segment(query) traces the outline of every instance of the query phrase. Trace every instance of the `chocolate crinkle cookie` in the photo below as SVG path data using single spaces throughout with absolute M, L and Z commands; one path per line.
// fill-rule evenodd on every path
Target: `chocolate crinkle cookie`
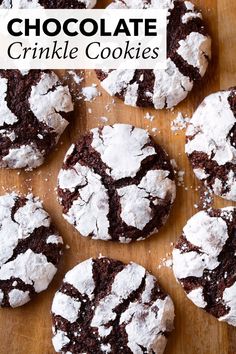
M 211 40 L 207 33 L 201 14 L 190 1 L 174 0 L 116 0 L 108 8 L 136 8 L 140 9 L 145 8 L 159 8 L 168 10 L 167 43 L 167 68 L 164 70 L 130 70 L 124 69 L 108 71 L 97 70 L 97 75 L 101 82 L 102 87 L 111 95 L 116 96 L 124 100 L 126 105 L 146 107 L 152 106 L 157 109 L 170 108 L 176 105 L 184 99 L 192 89 L 195 81 L 199 81 L 205 74 L 211 55 Z
M 96 0 L 0 0 L 0 9 L 3 8 L 3 9 L 12 8 L 21 9 L 32 8 L 59 9 L 69 9 L 73 8 L 76 9 L 93 8 L 96 4 Z
M 69 113 L 73 110 L 73 105 L 68 86 L 63 86 L 54 72 L 50 71 L 33 70 L 29 71 L 9 70 L 0 70 L 0 167 L 14 169 L 18 168 L 33 169 L 43 164 L 45 158 L 54 148 L 63 132 L 68 124 L 67 118 Z
M 192 164 L 195 175 L 202 181 L 204 185 L 208 187 L 217 195 L 229 200 L 236 201 L 236 87 L 228 90 L 215 93 L 205 98 L 192 117 L 190 124 L 186 132 L 187 141 L 185 149 Z
M 58 188 L 59 200 L 63 207 L 63 214 L 66 220 L 74 226 L 84 236 L 89 236 L 94 239 L 111 240 L 128 243 L 134 240 L 141 240 L 158 231 L 166 221 L 176 194 L 176 189 L 173 169 L 166 154 L 160 146 L 155 143 L 145 130 L 124 124 L 117 124 L 93 129 L 88 133 L 80 138 L 76 144 L 72 145 L 67 153 L 58 178 Z
M 174 318 L 174 306 L 170 296 L 166 295 L 160 288 L 155 277 L 150 274 L 140 265 L 133 263 L 126 264 L 109 258 L 100 258 L 98 259 L 89 259 L 79 264 L 67 273 L 61 286 L 54 298 L 52 306 L 53 328 L 53 344 L 56 352 L 76 354 L 80 353 L 99 354 L 105 353 L 140 354 L 145 353 L 162 354 L 166 346 L 168 334 L 172 331 Z
M 46 289 L 54 276 L 57 270 L 58 263 L 62 253 L 62 239 L 52 225 L 50 218 L 47 212 L 43 209 L 42 204 L 39 199 L 29 195 L 25 197 L 12 193 L 0 197 L 0 307 L 16 307 L 21 306 L 28 302 L 36 294 L 41 292 Z
M 211 314 L 221 321 L 224 321 L 236 327 L 236 233 L 236 207 L 228 207 L 220 209 L 210 209 L 207 211 L 200 211 L 189 220 L 183 230 L 183 233 L 178 242 L 173 252 L 173 270 L 177 279 L 183 287 L 189 299 L 197 306 L 203 309 Z

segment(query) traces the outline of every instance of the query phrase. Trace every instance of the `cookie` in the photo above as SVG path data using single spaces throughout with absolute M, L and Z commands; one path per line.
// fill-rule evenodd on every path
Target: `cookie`
M 126 354 L 152 353 L 163 354 L 167 341 L 167 336 L 173 330 L 174 306 L 170 296 L 166 295 L 160 288 L 155 277 L 150 274 L 140 265 L 133 263 L 126 264 L 109 258 L 100 258 L 98 259 L 89 259 L 79 264 L 67 273 L 61 286 L 54 298 L 52 306 L 53 328 L 53 344 L 56 352 L 76 354 L 81 353 L 94 353 L 98 354 L 107 353 L 115 354 L 119 353 Z
M 173 269 L 176 277 L 185 290 L 189 299 L 197 306 L 203 309 L 211 314 L 221 321 L 224 321 L 236 327 L 236 301 L 235 303 L 236 292 L 236 208 L 232 207 L 227 207 L 220 209 L 210 209 L 207 211 L 200 211 L 189 220 L 183 230 L 183 233 L 173 252 Z
M 41 292 L 46 289 L 54 276 L 57 270 L 58 263 L 62 252 L 62 239 L 51 225 L 51 221 L 47 212 L 43 209 L 41 201 L 31 195 L 23 197 L 13 193 L 5 195 L 0 197 L 0 307 L 16 307 L 21 306 L 28 302 L 36 294 Z
M 96 0 L 1 0 L 0 3 L 0 8 L 16 8 L 20 9 L 33 8 L 59 9 L 72 9 L 70 8 L 78 9 L 93 8 L 96 4 Z
M 63 132 L 68 125 L 67 116 L 73 109 L 72 99 L 68 87 L 61 84 L 56 74 L 51 71 L 32 70 L 28 72 L 15 70 L 0 70 L 0 167 L 14 169 L 18 168 L 33 169 L 43 164 L 45 158 L 54 148 Z
M 63 214 L 66 220 L 78 230 L 82 236 L 89 236 L 94 239 L 111 240 L 127 243 L 135 240 L 139 241 L 158 231 L 166 221 L 176 194 L 176 189 L 173 169 L 166 154 L 160 146 L 155 143 L 145 130 L 124 124 L 116 124 L 93 129 L 78 140 L 68 151 L 58 178 L 58 190 L 59 200 L 63 208 Z
M 236 87 L 225 91 L 217 92 L 205 98 L 192 117 L 190 124 L 186 132 L 187 141 L 185 150 L 191 162 L 196 177 L 202 181 L 204 185 L 209 187 L 215 194 L 229 200 L 236 201 L 236 112 Z
M 162 8 L 168 10 L 167 45 L 167 66 L 166 70 L 130 70 L 124 69 L 108 71 L 97 70 L 97 76 L 101 82 L 101 86 L 111 95 L 116 96 L 124 100 L 125 104 L 133 106 L 149 107 L 150 106 L 157 109 L 172 108 L 187 97 L 188 93 L 192 90 L 195 82 L 201 80 L 205 73 L 211 56 L 211 40 L 204 25 L 201 13 L 194 6 L 191 2 L 179 0 L 159 0 L 155 1 L 147 0 L 116 0 L 108 8 Z

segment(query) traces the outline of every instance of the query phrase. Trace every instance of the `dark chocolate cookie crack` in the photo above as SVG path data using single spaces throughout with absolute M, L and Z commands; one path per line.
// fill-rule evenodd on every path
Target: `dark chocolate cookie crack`
M 43 210 L 41 201 L 31 196 L 21 197 L 15 194 L 10 194 L 0 197 L 0 230 L 1 234 L 0 241 L 1 248 L 0 255 L 0 307 L 15 307 L 23 305 L 29 301 L 36 294 L 46 289 L 51 281 L 56 271 L 62 252 L 62 239 L 52 225 L 49 215 Z
M 150 219 L 141 230 L 131 225 L 127 225 L 121 217 L 122 207 L 120 201 L 123 195 L 119 195 L 119 191 L 126 187 L 135 186 L 145 192 L 145 188 L 142 187 L 142 181 L 149 171 L 166 171 L 169 179 L 174 181 L 174 173 L 166 154 L 159 145 L 155 144 L 151 139 L 143 146 L 143 149 L 153 148 L 153 154 L 144 158 L 140 163 L 140 167 L 132 177 L 116 178 L 112 177 L 111 169 L 106 163 L 102 161 L 101 156 L 92 146 L 93 137 L 93 133 L 89 133 L 83 137 L 75 144 L 65 160 L 62 170 L 67 171 L 71 169 L 73 170 L 77 163 L 83 166 L 89 167 L 95 174 L 101 177 L 101 182 L 108 194 L 109 211 L 107 215 L 109 222 L 108 234 L 111 235 L 111 239 L 119 241 L 124 237 L 123 242 L 144 238 L 159 229 L 165 221 L 170 211 L 173 189 L 167 190 L 165 197 L 163 199 L 156 196 L 152 196 L 148 191 L 146 197 L 149 201 L 149 205 L 152 212 Z M 80 191 L 88 181 L 87 180 L 81 184 L 75 185 L 73 190 L 69 192 L 68 188 L 60 188 L 60 175 L 59 173 L 59 183 L 58 192 L 64 215 L 68 214 L 74 202 L 80 198 Z M 99 129 L 98 133 L 100 138 L 103 129 Z M 74 224 L 76 227 L 76 219 Z M 95 235 L 89 234 L 93 237 Z
M 212 209 L 200 212 L 190 219 L 187 224 L 181 237 L 176 245 L 173 255 L 174 264 L 173 268 L 176 276 L 186 292 L 188 297 L 197 305 L 217 318 L 230 324 L 236 325 L 233 314 L 235 310 L 235 306 L 232 300 L 235 292 L 236 276 L 236 260 L 235 256 L 236 252 L 236 232 L 235 228 L 236 218 L 236 210 L 232 207 L 220 209 Z M 200 229 L 202 237 L 202 243 L 201 248 L 199 243 Z M 188 270 L 184 271 L 184 267 L 188 267 L 190 260 L 191 264 Z
M 208 187 L 216 194 L 226 199 L 232 200 L 236 200 L 236 166 L 235 162 L 236 156 L 236 126 L 235 122 L 236 116 L 236 112 L 235 108 L 236 102 L 235 88 L 228 89 L 230 90 L 217 92 L 205 98 L 201 105 L 196 110 L 191 120 L 188 128 L 186 132 L 186 145 L 185 149 L 193 168 L 196 177 L 202 181 L 204 185 Z
M 160 7 L 168 10 L 167 41 L 167 68 L 165 71 L 161 70 L 112 70 L 108 72 L 97 70 L 96 72 L 102 86 L 110 95 L 114 95 L 124 100 L 127 105 L 146 107 L 153 106 L 157 109 L 170 108 L 176 105 L 186 97 L 188 93 L 192 88 L 195 81 L 199 81 L 205 74 L 211 55 L 211 42 L 209 37 L 201 15 L 191 2 L 178 0 L 174 1 L 166 1 L 160 2 Z M 118 0 L 111 3 L 108 8 L 131 8 L 142 7 L 140 4 Z M 152 7 L 151 1 L 143 1 L 143 8 L 147 8 Z
M 68 88 L 62 86 L 57 76 L 51 71 L 32 70 L 26 73 L 15 70 L 0 70 L 1 100 L 0 104 L 2 113 L 0 117 L 0 166 L 14 168 L 33 168 L 38 166 L 43 163 L 45 157 L 52 151 L 61 135 L 68 123 L 67 118 L 69 118 L 68 113 L 73 110 L 73 106 Z
M 121 262 L 105 258 L 88 260 L 78 265 L 67 274 L 61 287 L 55 296 L 52 307 L 53 325 L 53 343 L 56 351 L 63 353 L 69 352 L 74 353 L 84 352 L 100 354 L 108 352 L 114 354 L 121 350 L 125 354 L 135 353 L 136 348 L 156 353 L 156 347 L 155 342 L 157 338 L 162 342 L 161 349 L 164 349 L 167 340 L 165 338 L 172 328 L 173 314 L 173 305 L 170 299 L 160 288 L 155 279 L 141 267 L 136 264 L 125 265 Z M 134 328 L 131 334 L 128 328 L 136 321 L 140 322 L 140 330 L 144 324 L 143 331 L 144 341 Z M 161 313 L 163 305 L 163 325 L 162 329 L 154 327 Z M 76 277 L 80 278 L 81 271 L 88 286 L 81 285 L 80 281 L 73 281 Z M 148 326 L 154 326 L 151 338 L 147 330 Z M 139 309 L 140 318 L 131 312 Z M 133 275 L 133 284 L 125 283 Z M 153 314 L 153 323 L 149 322 Z M 106 308 L 102 308 L 106 302 Z

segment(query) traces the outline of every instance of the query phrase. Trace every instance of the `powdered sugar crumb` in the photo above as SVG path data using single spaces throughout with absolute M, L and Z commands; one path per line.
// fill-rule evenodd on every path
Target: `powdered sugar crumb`
M 182 113 L 183 112 L 178 112 L 178 114 L 176 118 L 171 122 L 171 129 L 174 133 L 175 132 L 186 129 L 189 122 L 190 122 L 190 118 L 188 117 L 184 117 Z
M 84 101 L 88 101 L 90 102 L 96 99 L 96 97 L 100 96 L 102 94 L 98 91 L 96 83 L 91 85 L 92 86 L 83 87 L 81 93 L 82 91 L 83 98 L 84 96 Z
M 148 112 L 144 115 L 144 119 L 149 120 L 151 123 L 153 121 L 155 117 Z
M 79 85 L 84 79 L 83 77 L 77 74 L 74 70 L 70 70 L 69 72 L 68 70 L 68 75 L 69 73 L 70 77 L 71 75 L 75 83 Z

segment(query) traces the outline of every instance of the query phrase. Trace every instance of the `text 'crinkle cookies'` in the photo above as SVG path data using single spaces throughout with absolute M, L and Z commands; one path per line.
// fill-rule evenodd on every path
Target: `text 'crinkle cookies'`
M 173 252 L 173 269 L 176 277 L 186 292 L 188 297 L 194 304 L 208 312 L 217 318 L 221 321 L 225 321 L 231 325 L 236 326 L 236 229 L 236 208 L 232 207 L 228 207 L 220 209 L 209 209 L 209 211 L 200 211 L 189 220 L 183 230 L 183 233 Z
M 205 74 L 211 55 L 211 40 L 207 33 L 201 14 L 190 1 L 174 0 L 115 0 L 108 8 L 159 8 L 168 10 L 167 45 L 167 70 L 127 70 L 127 69 L 108 71 L 97 70 L 97 75 L 101 82 L 102 87 L 111 95 L 116 96 L 124 100 L 127 105 L 144 107 L 153 106 L 157 109 L 170 108 L 174 107 L 185 98 L 192 89 L 195 81 L 199 81 Z
M 117 124 L 93 129 L 88 133 L 80 138 L 76 144 L 72 145 L 67 153 L 58 178 L 58 190 L 59 200 L 63 207 L 63 214 L 66 220 L 74 226 L 84 236 L 90 236 L 94 239 L 111 240 L 127 243 L 136 240 L 141 240 L 158 231 L 166 221 L 176 194 L 176 187 L 174 179 L 174 172 L 167 155 L 161 147 L 155 143 L 145 130 L 124 124 Z
M 0 167 L 5 167 L 14 169 L 19 168 L 33 169 L 43 164 L 45 157 L 52 151 L 68 124 L 67 118 L 69 112 L 73 111 L 73 105 L 71 96 L 68 87 L 61 84 L 56 74 L 51 71 L 32 70 L 28 72 L 23 72 L 16 70 L 0 70 Z
M 192 164 L 195 175 L 217 195 L 229 200 L 236 201 L 236 89 L 234 88 L 225 91 L 217 92 L 205 98 L 192 117 L 190 124 L 186 132 L 187 141 L 185 149 Z
M 0 0 L 0 9 L 3 8 L 23 9 L 30 8 L 36 8 L 57 9 L 72 9 L 70 8 L 78 9 L 91 8 L 95 6 L 96 4 L 96 0 Z
M 32 196 L 22 197 L 12 193 L 0 197 L 0 306 L 5 307 L 16 307 L 26 304 L 37 293 L 41 292 L 46 289 L 54 276 L 57 270 L 58 263 L 62 253 L 62 239 L 51 225 L 51 221 L 47 212 L 43 209 L 42 204 L 39 199 Z
M 53 328 L 53 344 L 56 352 L 76 354 L 83 353 L 140 354 L 144 353 L 163 354 L 167 341 L 167 336 L 173 330 L 174 310 L 172 299 L 161 290 L 155 277 L 150 274 L 140 265 L 133 263 L 125 264 L 119 261 L 106 258 L 98 259 L 89 259 L 79 264 L 67 273 L 61 287 L 54 297 L 52 306 Z

